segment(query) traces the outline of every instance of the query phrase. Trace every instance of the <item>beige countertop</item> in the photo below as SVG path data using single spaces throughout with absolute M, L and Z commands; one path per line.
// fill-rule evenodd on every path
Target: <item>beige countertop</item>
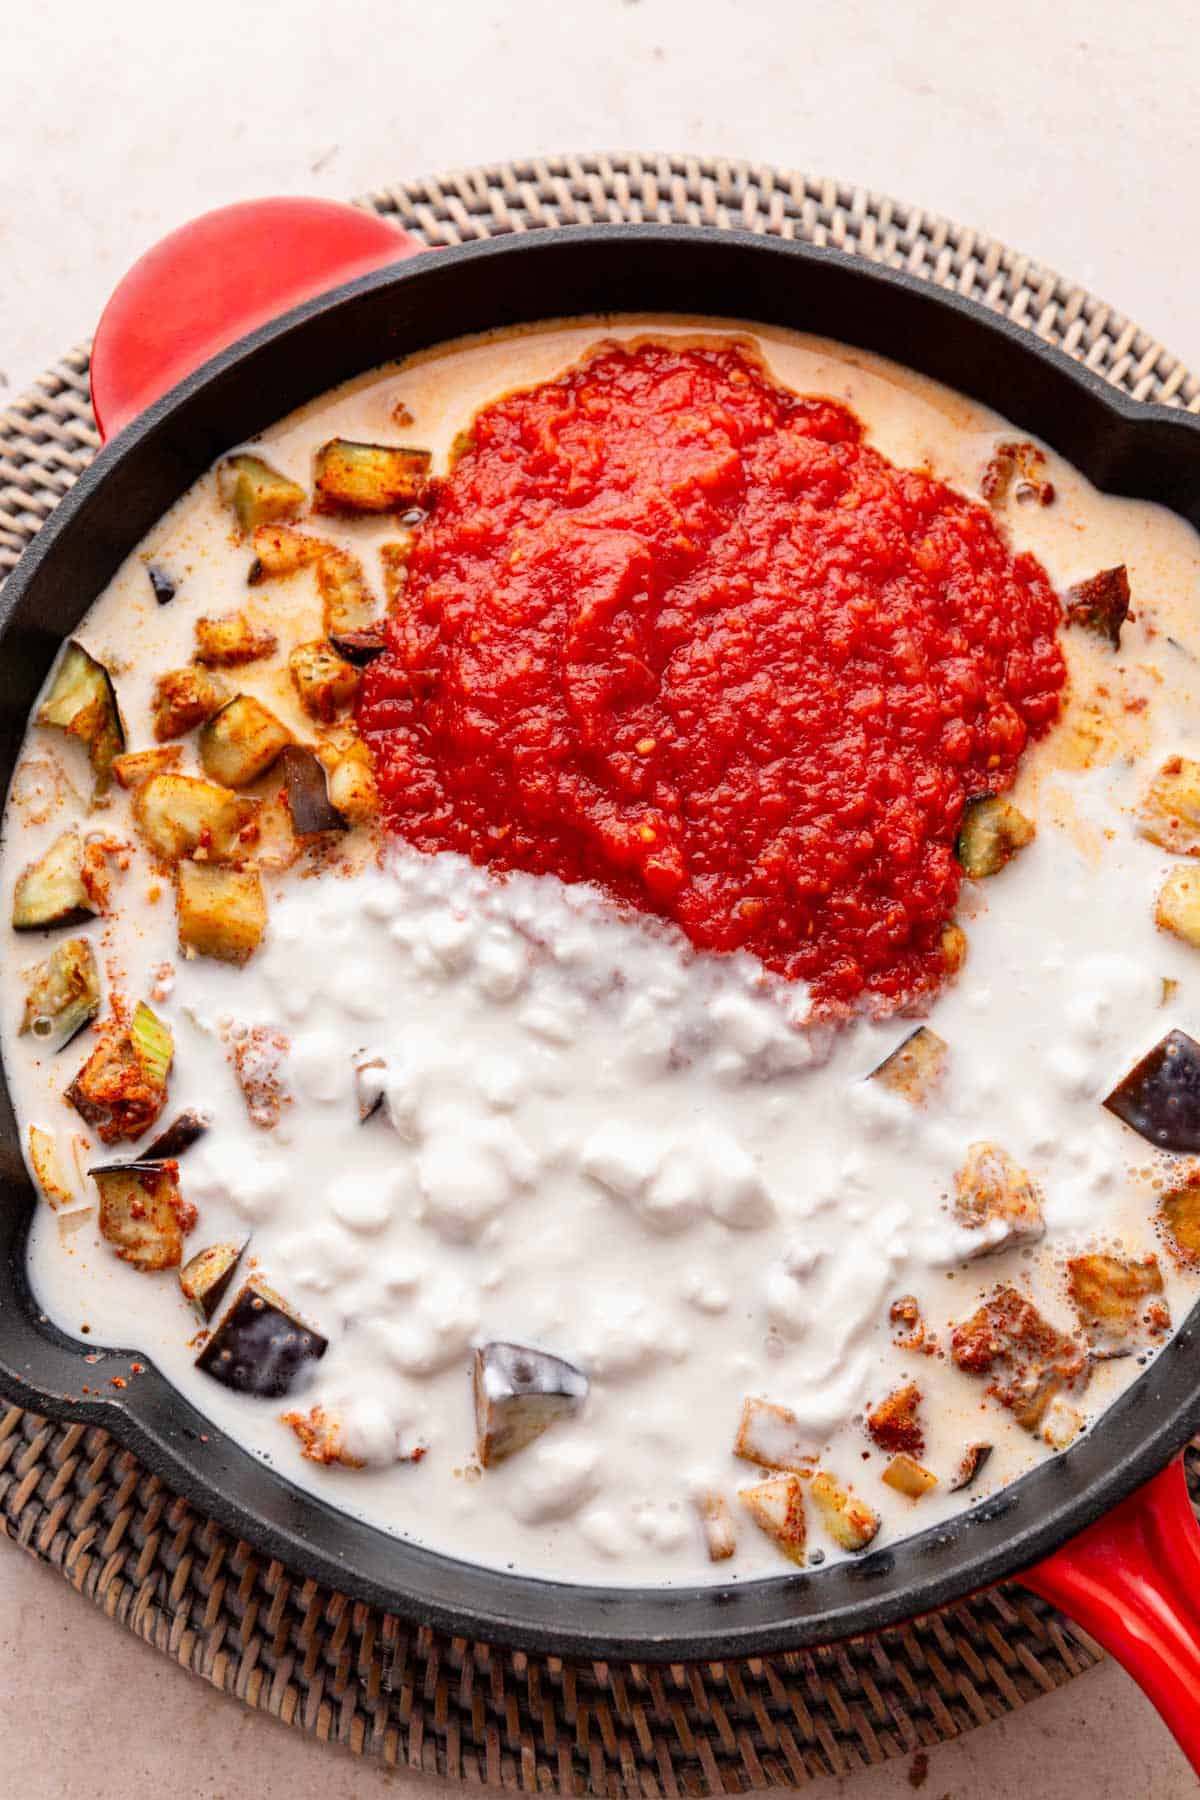
M 55 7 L 20 6 L 7 21 L 0 79 L 0 262 L 6 281 L 0 328 L 0 402 L 91 329 L 106 295 L 129 261 L 164 231 L 205 207 L 269 191 L 349 195 L 389 180 L 516 154 L 618 147 L 727 154 L 841 177 L 980 226 L 1087 284 L 1200 368 L 1199 251 L 1183 224 L 1200 176 L 1200 69 L 1191 7 L 1169 0 L 1134 17 L 1118 0 L 1010 0 L 1004 8 L 845 0 L 835 9 L 806 0 L 708 0 L 525 0 L 521 7 L 474 0 L 443 8 L 407 0 L 295 0 L 285 9 L 251 0 L 209 0 L 201 10 L 130 0 L 96 8 L 67 0 Z M 389 1790 L 415 1800 L 442 1790 L 428 1778 L 361 1765 L 215 1694 L 105 1618 L 53 1573 L 0 1544 L 0 1796 L 35 1800 L 137 1800 L 166 1793 L 192 1800 L 334 1800 Z M 1108 1663 L 1006 1720 L 933 1750 L 919 1791 L 935 1800 L 1184 1800 L 1196 1783 L 1151 1710 L 1120 1670 Z M 920 1771 L 905 1762 L 809 1787 L 814 1800 L 910 1797 Z

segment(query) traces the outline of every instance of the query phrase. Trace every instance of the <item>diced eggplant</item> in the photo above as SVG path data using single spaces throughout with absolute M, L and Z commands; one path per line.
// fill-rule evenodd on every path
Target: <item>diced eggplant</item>
M 1081 626 L 1106 639 L 1114 650 L 1119 649 L 1122 627 L 1129 613 L 1130 589 L 1126 567 L 1122 564 L 1099 572 L 1094 576 L 1070 588 L 1065 597 L 1068 624 Z
M 724 1495 L 714 1489 L 703 1489 L 694 1494 L 693 1502 L 701 1523 L 709 1560 L 715 1562 L 729 1560 L 736 1552 L 736 1528 L 731 1510 Z
M 775 1476 L 751 1487 L 739 1490 L 739 1498 L 761 1530 L 772 1539 L 787 1558 L 802 1567 L 805 1561 L 806 1525 L 802 1482 L 798 1474 L 788 1473 Z
M 916 1029 L 872 1071 L 870 1078 L 915 1104 L 927 1100 L 942 1078 L 949 1055 L 949 1047 L 943 1039 L 927 1027 L 922 1026 Z
M 281 1422 L 288 1426 L 300 1441 L 302 1458 L 323 1466 L 339 1465 L 355 1469 L 365 1467 L 364 1459 L 352 1455 L 343 1444 L 343 1422 L 318 1405 L 309 1409 L 307 1413 L 291 1411 L 281 1415 Z M 426 1452 L 422 1446 L 397 1460 L 420 1461 Z
M 1200 761 L 1178 755 L 1167 758 L 1151 783 L 1139 807 L 1139 828 L 1142 835 L 1160 847 L 1177 854 L 1200 854 Z
M 813 1501 L 829 1534 L 840 1547 L 852 1553 L 867 1547 L 879 1532 L 880 1518 L 868 1505 L 843 1486 L 827 1471 L 819 1470 L 812 1480 L 810 1492 Z
M 325 634 L 337 650 L 349 660 L 357 662 L 376 644 L 382 649 L 384 641 L 384 621 L 378 601 L 367 583 L 359 560 L 345 551 L 334 550 L 321 561 L 317 570 L 318 587 L 323 603 L 323 622 Z
M 383 654 L 387 646 L 385 621 L 381 620 L 375 624 L 364 628 L 330 633 L 330 642 L 337 653 L 349 663 L 357 667 L 364 667 Z
M 745 1400 L 732 1452 L 741 1459 L 768 1469 L 807 1473 L 812 1467 L 815 1457 L 805 1438 L 796 1415 L 786 1408 L 755 1397 Z
M 1160 1226 L 1170 1248 L 1179 1262 L 1190 1269 L 1200 1266 L 1200 1172 L 1195 1172 L 1166 1192 L 1160 1202 L 1158 1218 Z
M 402 512 L 419 504 L 427 485 L 432 459 L 430 451 L 401 446 L 387 446 L 335 439 L 324 444 L 316 453 L 314 511 L 325 514 Z
M 968 1252 L 969 1259 L 1036 1242 L 1045 1234 L 1040 1194 L 1031 1177 L 999 1146 L 987 1140 L 969 1145 L 963 1167 L 957 1172 L 954 1210 L 958 1223 L 981 1234 L 980 1242 Z
M 358 1103 L 359 1121 L 364 1123 L 379 1112 L 384 1103 L 386 1090 L 387 1060 L 380 1056 L 368 1057 L 364 1055 L 355 1065 L 355 1089 Z
M 1126 1356 L 1170 1329 L 1170 1312 L 1164 1297 L 1164 1286 L 1157 1259 L 1152 1254 L 1138 1259 L 1097 1252 L 1071 1258 L 1068 1263 L 1068 1289 L 1094 1356 L 1102 1358 Z
M 918 1457 L 924 1453 L 924 1436 L 918 1417 L 921 1394 L 916 1383 L 910 1382 L 893 1392 L 867 1414 L 867 1427 L 872 1440 L 882 1449 L 890 1453 L 904 1451 Z
M 180 1195 L 177 1164 L 170 1161 L 158 1163 L 131 1163 L 94 1168 L 90 1171 L 100 1195 L 99 1227 L 102 1237 L 114 1246 L 121 1258 L 147 1273 L 180 1266 L 184 1236 L 195 1223 L 195 1211 Z
M 34 971 L 27 989 L 20 1034 L 29 1033 L 51 1052 L 61 1051 L 98 1013 L 100 1005 L 100 979 L 94 951 L 89 941 L 81 938 L 71 938 L 58 945 L 47 960 Z
M 207 1132 L 211 1124 L 210 1115 L 190 1109 L 178 1115 L 164 1131 L 147 1147 L 140 1153 L 139 1160 L 148 1162 L 178 1158 Z
M 286 797 L 294 831 L 302 837 L 313 833 L 347 830 L 348 820 L 330 802 L 325 770 L 316 755 L 308 748 L 293 744 L 284 750 L 280 762 L 285 781 Z
M 378 812 L 379 800 L 368 747 L 360 742 L 337 759 L 329 773 L 328 792 L 330 803 L 353 825 L 368 823 Z
M 397 604 L 407 583 L 409 561 L 415 542 L 415 533 L 409 529 L 398 534 L 397 538 L 382 545 L 380 551 L 385 600 L 389 610 Z
M 1042 1416 L 1037 1433 L 1045 1443 L 1055 1450 L 1062 1450 L 1075 1440 L 1083 1429 L 1085 1421 L 1080 1410 L 1069 1404 L 1062 1395 L 1056 1393 L 1051 1398 Z
M 62 1166 L 53 1134 L 31 1123 L 28 1132 L 29 1156 L 35 1178 L 46 1201 L 54 1211 L 68 1211 L 78 1207 L 78 1200 Z
M 951 921 L 942 930 L 940 945 L 944 966 L 948 974 L 956 974 L 964 965 L 968 952 L 968 940 L 965 932 L 957 922 Z
M 1034 824 L 1007 800 L 995 795 L 984 795 L 968 801 L 965 807 L 955 848 L 956 855 L 966 874 L 974 880 L 989 877 L 1001 871 L 1017 852 L 1031 842 L 1035 834 Z
M 243 965 L 258 947 L 266 927 L 267 909 L 261 878 L 256 870 L 237 870 L 213 864 L 184 861 L 177 868 L 177 916 L 180 946 L 189 952 Z
M 474 1361 L 474 1394 L 478 1458 L 483 1467 L 493 1466 L 530 1445 L 554 1423 L 578 1412 L 588 1394 L 588 1376 L 565 1360 L 536 1349 L 512 1343 L 492 1342 L 476 1349 Z
M 78 924 L 102 911 L 94 888 L 85 881 L 85 850 L 77 832 L 70 829 L 57 839 L 39 860 L 25 869 L 14 887 L 12 918 L 13 929 L 19 931 L 41 930 Z
M 233 1065 L 235 1076 L 242 1091 L 248 1116 L 254 1125 L 266 1131 L 273 1128 L 292 1099 L 287 1080 L 286 1061 L 290 1045 L 284 1033 L 268 1026 L 259 1025 L 248 1028 L 242 1027 L 234 1034 Z
M 246 1238 L 239 1243 L 221 1242 L 208 1246 L 190 1258 L 180 1271 L 179 1280 L 182 1291 L 205 1323 L 213 1318 L 226 1294 L 247 1244 Z
M 169 774 L 152 777 L 138 789 L 133 808 L 135 821 L 152 852 L 171 863 L 199 853 L 211 861 L 236 860 L 246 854 L 247 835 L 256 818 L 259 804 L 222 786 L 197 777 Z
M 204 723 L 221 709 L 228 698 L 228 690 L 219 679 L 200 667 L 190 666 L 167 672 L 158 678 L 155 691 L 154 712 L 155 737 L 161 742 L 182 736 Z
M 328 641 L 317 640 L 295 646 L 289 656 L 289 670 L 301 705 L 312 717 L 326 723 L 332 723 L 339 711 L 353 703 L 361 678 L 357 669 L 340 655 Z
M 1155 917 L 1158 925 L 1192 947 L 1200 948 L 1200 864 L 1191 863 L 1177 865 L 1170 873 L 1158 895 Z
M 291 741 L 291 734 L 274 714 L 253 696 L 238 694 L 202 728 L 199 738 L 200 759 L 207 776 L 229 788 L 240 788 L 250 785 L 268 770 Z
M 65 1094 L 68 1101 L 105 1144 L 139 1137 L 155 1123 L 165 1103 L 173 1045 L 172 1034 L 144 1003 L 139 1002 L 128 1029 L 108 1032 L 84 1064 Z
M 195 628 L 196 660 L 209 667 L 235 667 L 259 660 L 273 653 L 277 647 L 278 641 L 274 633 L 264 627 L 256 625 L 243 613 L 235 610 L 218 617 L 203 617 L 197 620 Z
M 174 744 L 164 744 L 139 752 L 123 754 L 114 759 L 113 772 L 121 786 L 127 790 L 134 790 L 155 775 L 172 773 L 176 771 L 182 759 L 182 748 Z
M 177 591 L 177 585 L 170 575 L 159 565 L 151 563 L 147 565 L 147 574 L 155 599 L 160 606 L 168 603 L 174 598 Z
M 968 1445 L 963 1454 L 955 1480 L 950 1484 L 949 1492 L 959 1492 L 968 1489 L 976 1479 L 992 1454 L 993 1446 L 987 1443 L 977 1442 Z
M 1086 1342 L 1058 1331 L 1022 1293 L 1010 1286 L 1001 1288 L 968 1319 L 954 1328 L 951 1339 L 951 1359 L 963 1372 L 990 1377 L 987 1392 L 1012 1412 L 1019 1426 L 1035 1433 L 1056 1393 L 1085 1386 L 1091 1368 Z
M 264 871 L 279 872 L 290 868 L 300 855 L 302 846 L 296 835 L 286 797 L 286 790 L 281 788 L 270 798 L 261 803 L 255 821 L 255 841 L 248 857 L 254 867 Z
M 258 585 L 268 580 L 285 578 L 305 567 L 318 563 L 335 548 L 326 540 L 312 537 L 286 524 L 264 524 L 255 529 L 253 541 L 256 558 L 249 571 L 248 585 Z
M 910 1455 L 901 1452 L 892 1459 L 881 1478 L 886 1485 L 915 1502 L 937 1485 L 937 1477 Z
M 231 1390 L 261 1398 L 277 1398 L 288 1394 L 327 1350 L 327 1339 L 304 1323 L 283 1299 L 263 1281 L 256 1277 L 244 1283 L 195 1363 L 197 1367 Z
M 1179 1029 L 1171 1031 L 1138 1062 L 1106 1098 L 1102 1105 L 1158 1149 L 1175 1153 L 1195 1153 L 1200 1151 L 1200 1043 Z
M 225 460 L 218 471 L 218 489 L 222 501 L 233 510 L 242 532 L 248 534 L 262 524 L 293 518 L 305 502 L 306 494 L 303 488 L 274 469 L 260 457 L 247 453 L 240 453 Z
M 98 792 L 102 792 L 108 784 L 114 759 L 125 747 L 125 735 L 113 685 L 108 671 L 75 640 L 69 640 L 49 693 L 36 715 L 38 723 L 62 729 L 86 745 Z

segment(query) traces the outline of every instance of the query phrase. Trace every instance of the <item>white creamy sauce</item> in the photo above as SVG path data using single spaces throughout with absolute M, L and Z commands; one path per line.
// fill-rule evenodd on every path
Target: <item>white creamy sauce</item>
M 1163 755 L 1200 752 L 1193 664 L 1164 635 L 1199 649 L 1200 540 L 1166 510 L 1102 496 L 1051 455 L 1056 506 L 1007 507 L 1005 525 L 1062 586 L 1124 561 L 1135 599 L 1119 658 L 1079 631 L 1066 634 L 1074 700 L 1057 732 L 1027 756 L 1015 800 L 1037 820 L 1037 839 L 1000 876 L 962 889 L 969 959 L 928 1016 L 951 1053 L 938 1095 L 920 1107 L 865 1079 L 913 1024 L 804 1030 L 807 996 L 746 957 L 698 955 L 678 931 L 548 877 L 495 878 L 460 859 L 355 839 L 340 867 L 270 877 L 268 937 L 245 969 L 179 957 L 170 892 L 137 844 L 123 793 L 96 819 L 132 846 L 111 917 L 88 927 L 109 982 L 152 1001 L 177 1040 L 166 1121 L 186 1105 L 208 1108 L 213 1129 L 181 1159 L 182 1189 L 200 1215 L 187 1249 L 249 1233 L 257 1270 L 330 1340 L 303 1395 L 275 1403 L 234 1395 L 194 1368 L 196 1323 L 172 1274 L 144 1275 L 116 1259 L 87 1213 L 67 1229 L 41 1204 L 30 1242 L 31 1282 L 49 1316 L 93 1344 L 135 1344 L 214 1422 L 298 1483 L 392 1531 L 472 1560 L 580 1581 L 732 1581 L 787 1568 L 735 1498 L 758 1475 L 730 1449 L 747 1395 L 791 1408 L 805 1449 L 883 1515 L 880 1543 L 937 1523 L 1050 1454 L 946 1359 L 897 1349 L 888 1306 L 911 1293 L 940 1342 L 998 1280 L 1028 1280 L 1045 1315 L 1074 1329 L 1060 1274 L 1067 1255 L 1099 1246 L 1158 1252 L 1176 1325 L 1196 1291 L 1154 1237 L 1153 1153 L 1098 1102 L 1171 1025 L 1200 1034 L 1196 953 L 1155 928 L 1154 897 L 1174 859 L 1134 833 L 1131 810 Z M 154 678 L 189 659 L 196 618 L 242 605 L 279 632 L 284 662 L 231 672 L 304 738 L 312 736 L 285 674 L 288 644 L 319 635 L 319 604 L 309 575 L 246 591 L 248 561 L 206 476 L 155 529 L 95 604 L 77 634 L 114 672 L 132 750 L 148 746 Z M 555 375 L 600 338 L 645 333 L 647 320 L 618 320 L 475 340 L 369 376 L 263 434 L 272 462 L 307 485 L 313 447 L 336 433 L 431 444 L 440 463 L 477 406 L 509 387 Z M 974 491 L 1003 422 L 971 403 L 871 357 L 781 332 L 741 326 L 785 383 L 849 403 L 880 451 Z M 470 1375 L 473 1346 L 496 1339 L 537 1346 L 586 1370 L 591 1388 L 581 1411 L 496 1468 L 477 1468 Z M 980 1236 L 955 1222 L 949 1202 L 967 1145 L 987 1138 L 1004 1147 L 1040 1184 L 1048 1230 L 1038 1245 L 968 1262 Z M 65 1152 L 81 1126 L 61 1095 L 94 1041 L 85 1035 L 54 1059 L 18 1035 L 26 972 L 56 940 L 10 938 L 0 981 L 5 1069 L 19 1119 L 55 1131 Z M 44 818 L 33 795 L 50 760 L 88 794 L 85 764 L 59 734 L 34 727 L 5 823 L 0 891 L 83 809 L 68 797 Z M 909 1378 L 921 1386 L 926 1465 L 940 1484 L 916 1505 L 879 1482 L 887 1460 L 863 1432 L 863 1411 Z M 259 1026 L 285 1034 L 288 1104 L 273 1129 L 251 1122 L 229 1061 L 232 1037 Z M 313 1466 L 278 1415 L 292 1405 L 324 1407 L 364 1469 Z M 692 1500 L 712 1487 L 729 1497 L 739 1538 L 732 1561 L 710 1565 Z M 1080 1404 L 1091 1419 L 1139 1370 L 1134 1358 L 1100 1363 Z M 369 561 L 393 524 L 313 525 Z M 949 1493 L 965 1444 L 985 1439 L 996 1451 L 968 1496 Z M 178 577 L 177 598 L 156 607 L 145 575 L 151 557 Z M 1081 750 L 1098 684 L 1103 746 Z M 841 1556 L 810 1507 L 809 1548 Z M 654 321 L 656 335 L 697 330 L 697 322 Z M 415 422 L 399 434 L 390 413 L 402 401 Z

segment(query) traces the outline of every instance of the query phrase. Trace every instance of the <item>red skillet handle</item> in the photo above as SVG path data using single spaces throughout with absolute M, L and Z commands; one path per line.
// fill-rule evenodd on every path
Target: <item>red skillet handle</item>
M 326 290 L 426 248 L 419 241 L 373 214 L 341 203 L 309 198 L 274 198 L 231 205 L 202 215 L 161 240 L 131 268 L 111 297 L 98 326 L 91 355 L 92 404 L 103 438 L 108 439 L 205 360 L 259 325 Z
M 1200 1531 L 1188 1496 L 1182 1460 L 1177 1459 L 1143 1488 L 1021 1577 L 1023 1584 L 1054 1603 L 1086 1629 L 1120 1661 L 1153 1702 L 1195 1768 L 1200 1774 Z

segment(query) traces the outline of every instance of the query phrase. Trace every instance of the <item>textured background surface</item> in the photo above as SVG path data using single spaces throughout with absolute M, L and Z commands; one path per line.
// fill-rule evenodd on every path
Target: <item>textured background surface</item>
M 264 191 L 356 192 L 397 174 L 564 146 L 633 144 L 715 152 L 808 168 L 895 193 L 989 230 L 1076 277 L 1137 318 L 1192 365 L 1200 365 L 1195 250 L 1176 222 L 1200 172 L 1198 85 L 1188 7 L 1164 3 L 1130 35 L 1124 7 L 1068 4 L 1054 10 L 1023 0 L 999 9 L 842 3 L 833 16 L 806 3 L 694 6 L 679 0 L 593 0 L 571 7 L 531 0 L 518 9 L 461 1 L 454 9 L 345 0 L 337 11 L 300 0 L 285 15 L 258 0 L 209 0 L 202 13 L 123 0 L 108 9 L 26 9 L 6 33 L 0 130 L 0 264 L 6 277 L 0 372 L 14 390 L 89 329 L 108 289 L 132 256 L 171 225 L 209 204 Z M 39 1800 L 85 1793 L 98 1800 L 162 1790 L 212 1797 L 424 1788 L 421 1778 L 382 1775 L 243 1713 L 114 1628 L 44 1570 L 0 1552 L 0 1726 L 5 1788 Z M 1178 1756 L 1119 1671 L 1106 1665 L 1008 1720 L 933 1751 L 921 1789 L 934 1796 L 1176 1798 L 1196 1791 Z M 906 1795 L 922 1772 L 904 1765 L 812 1788 L 820 1796 Z

